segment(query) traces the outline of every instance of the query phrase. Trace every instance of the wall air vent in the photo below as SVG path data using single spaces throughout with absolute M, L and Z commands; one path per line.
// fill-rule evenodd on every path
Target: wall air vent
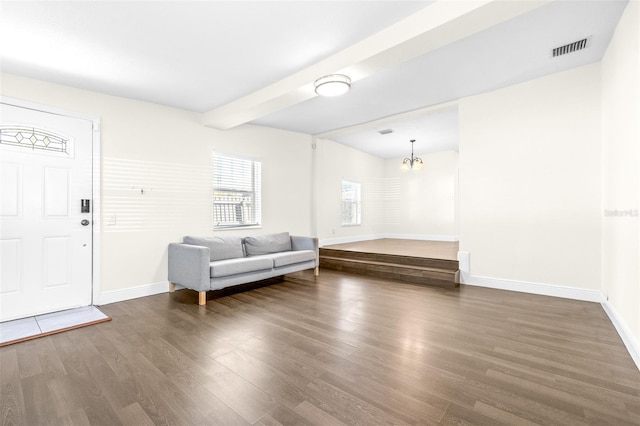
M 393 133 L 393 129 L 382 129 L 384 130 L 379 130 L 378 133 L 382 135 L 384 135 L 388 134 Z
M 577 51 L 587 48 L 589 46 L 591 37 L 588 37 L 562 46 L 560 46 L 552 49 L 552 57 L 556 57 L 568 54 Z

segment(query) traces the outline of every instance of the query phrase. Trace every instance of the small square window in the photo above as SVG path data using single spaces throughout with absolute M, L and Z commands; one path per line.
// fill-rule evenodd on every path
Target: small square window
M 253 226 L 261 226 L 261 165 L 259 161 L 214 154 L 213 161 L 213 211 L 214 229 L 220 229 Z
M 342 180 L 342 226 L 354 226 L 361 225 L 361 184 L 356 182 L 346 180 Z

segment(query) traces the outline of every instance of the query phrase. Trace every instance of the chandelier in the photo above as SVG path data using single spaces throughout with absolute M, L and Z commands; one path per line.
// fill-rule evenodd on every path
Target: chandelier
M 424 163 L 422 159 L 418 157 L 414 157 L 413 152 L 413 145 L 416 140 L 410 140 L 412 145 L 411 152 L 411 157 L 404 159 L 401 165 L 401 170 L 407 170 L 411 169 L 417 171 L 423 169 Z

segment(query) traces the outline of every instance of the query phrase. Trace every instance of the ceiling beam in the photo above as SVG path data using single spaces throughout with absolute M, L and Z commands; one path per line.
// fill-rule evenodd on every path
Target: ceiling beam
M 339 73 L 349 75 L 353 83 L 380 70 L 409 60 L 476 33 L 539 7 L 553 0 L 518 1 L 490 0 L 460 1 L 454 0 L 436 0 L 418 12 L 347 48 L 319 62 L 266 87 L 241 98 L 202 114 L 202 124 L 222 130 L 232 128 L 305 101 L 315 96 L 313 82 L 318 78 L 328 74 Z

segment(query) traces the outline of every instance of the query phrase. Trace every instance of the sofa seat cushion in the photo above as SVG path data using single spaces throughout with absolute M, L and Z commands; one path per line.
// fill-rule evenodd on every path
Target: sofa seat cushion
M 245 237 L 244 242 L 247 256 L 265 255 L 266 254 L 281 252 L 291 250 L 291 239 L 288 232 L 283 233 L 262 235 L 249 237 Z
M 298 251 L 291 251 L 271 254 L 270 257 L 273 258 L 274 266 L 275 268 L 303 262 L 315 260 L 316 259 L 316 255 L 315 251 L 311 250 L 300 250 Z
M 210 261 L 214 261 L 237 258 L 242 258 L 244 255 L 242 243 L 242 239 L 239 237 L 201 237 L 185 236 L 182 241 L 186 244 L 209 247 L 210 253 Z
M 273 268 L 273 261 L 270 257 L 265 256 L 245 258 L 221 260 L 210 263 L 210 278 L 223 277 L 238 274 L 264 270 L 269 270 Z

